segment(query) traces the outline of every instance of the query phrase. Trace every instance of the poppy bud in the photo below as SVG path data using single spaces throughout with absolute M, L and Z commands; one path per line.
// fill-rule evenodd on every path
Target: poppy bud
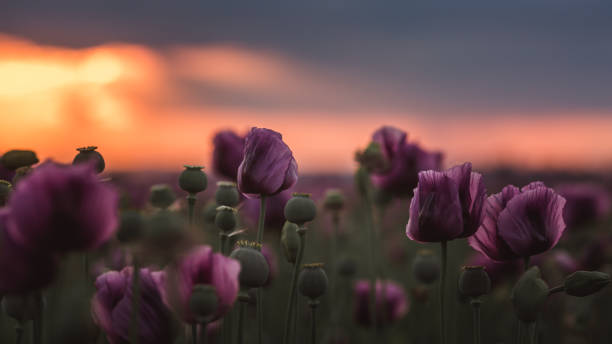
M 328 279 L 326 274 L 322 267 L 323 267 L 323 263 L 315 263 L 313 264 L 305 264 L 299 276 L 298 283 L 298 289 L 301 294 L 313 300 L 318 298 L 324 294 L 328 285 Z
M 156 184 L 151 187 L 150 192 L 150 201 L 153 206 L 160 209 L 166 209 L 176 201 L 176 197 L 172 189 L 168 185 L 164 184 Z
M 38 294 L 8 294 L 3 296 L 2 301 L 2 308 L 6 314 L 14 319 L 21 324 L 30 320 L 32 320 L 42 311 L 43 303 L 42 297 Z
M 215 193 L 215 199 L 218 205 L 223 205 L 231 207 L 235 207 L 240 201 L 240 197 L 235 183 L 231 182 L 223 181 L 217 182 L 217 189 Z
M 77 164 L 84 163 L 92 161 L 95 161 L 95 169 L 97 173 L 101 173 L 105 168 L 105 161 L 102 155 L 97 151 L 96 152 L 97 146 L 89 146 L 87 147 L 76 148 L 79 153 L 73 158 L 73 164 Z
M 368 171 L 380 171 L 386 169 L 387 162 L 384 156 L 379 143 L 375 142 L 371 142 L 364 151 L 357 152 L 356 157 L 357 162 L 362 166 Z
M 354 259 L 350 257 L 346 256 L 341 258 L 338 262 L 337 266 L 338 272 L 341 276 L 348 277 L 346 278 L 351 277 L 355 275 L 357 269 L 357 265 Z
M 0 207 L 4 206 L 6 203 L 8 199 L 12 186 L 9 182 L 4 180 L 0 180 Z
M 204 323 L 209 321 L 216 311 L 219 303 L 216 288 L 211 285 L 194 285 L 189 301 L 189 307 L 196 319 L 197 323 Z
M 143 230 L 144 225 L 143 220 L 141 215 L 138 211 L 130 210 L 126 210 L 121 212 L 120 216 L 120 220 L 119 227 L 117 231 L 117 238 L 120 242 L 125 243 L 129 243 L 133 242 L 137 240 L 141 237 Z
M 206 174 L 202 170 L 203 166 L 196 166 L 184 165 L 185 169 L 179 176 L 179 185 L 181 189 L 191 194 L 195 194 L 201 192 L 205 190 L 207 186 L 207 178 Z
M 567 277 L 564 282 L 564 289 L 567 295 L 582 297 L 596 293 L 610 283 L 610 276 L 605 273 L 597 271 L 576 271 Z
M 211 224 L 215 222 L 215 220 L 217 212 L 218 205 L 213 201 L 209 201 L 204 205 L 203 212 L 203 218 L 206 223 L 210 223 Z
M 343 194 L 342 194 L 341 190 L 337 189 L 328 189 L 325 195 L 324 204 L 325 209 L 332 211 L 337 211 L 341 210 L 344 206 L 345 199 Z
M 239 275 L 240 284 L 243 289 L 258 288 L 264 285 L 268 278 L 269 274 L 269 266 L 264 256 L 260 251 L 261 245 L 254 242 L 240 241 L 237 243 L 238 247 L 230 254 L 230 257 L 238 260 L 241 265 L 241 269 Z
M 412 267 L 414 276 L 422 283 L 426 284 L 430 284 L 436 281 L 440 274 L 440 263 L 438 258 L 432 251 L 428 250 L 419 250 L 416 256 L 413 261 Z
M 215 218 L 215 223 L 218 228 L 225 232 L 230 232 L 236 227 L 237 223 L 236 210 L 228 206 L 220 206 L 216 208 L 217 212 Z
M 306 222 L 312 221 L 316 215 L 316 206 L 309 194 L 303 193 L 294 193 L 292 198 L 288 201 L 285 206 L 284 211 L 285 218 L 289 221 L 301 226 Z
M 491 281 L 485 269 L 481 266 L 468 266 L 464 267 L 459 279 L 459 283 L 458 288 L 462 295 L 472 298 L 477 298 L 488 293 L 491 288 Z
M 299 228 L 297 224 L 287 221 L 286 221 L 282 229 L 281 240 L 281 245 L 283 249 L 283 252 L 287 261 L 291 263 L 295 263 L 299 249 L 300 243 L 300 238 L 297 232 Z
M 545 281 L 540 278 L 540 271 L 538 267 L 534 266 L 525 272 L 514 287 L 512 291 L 511 298 L 517 317 L 523 322 L 530 323 L 535 321 L 543 308 L 549 294 L 548 286 Z
M 30 166 L 22 166 L 24 167 L 20 167 L 15 170 L 15 174 L 13 177 L 12 182 L 13 186 L 17 185 L 18 182 L 25 177 L 30 174 L 33 170 Z
M 28 150 L 10 150 L 3 155 L 1 159 L 1 163 L 5 167 L 10 170 L 15 170 L 21 167 L 30 166 L 35 164 L 39 162 L 35 152 Z

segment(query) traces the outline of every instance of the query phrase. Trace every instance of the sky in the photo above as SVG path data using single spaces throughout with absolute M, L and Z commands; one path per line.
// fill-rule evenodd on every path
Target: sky
M 97 145 L 107 159 L 109 170 L 173 169 L 185 163 L 209 165 L 212 137 L 217 130 L 230 128 L 244 134 L 250 126 L 264 126 L 281 132 L 305 172 L 348 172 L 354 168 L 353 152 L 366 145 L 373 131 L 382 125 L 394 125 L 409 132 L 409 138 L 428 149 L 445 151 L 447 166 L 469 160 L 481 168 L 502 165 L 533 168 L 599 169 L 612 167 L 612 66 L 612 2 L 587 0 L 445 1 L 211 1 L 115 1 L 93 2 L 57 0 L 47 2 L 8 1 L 0 12 L 0 115 L 3 129 L 0 138 L 0 151 L 15 148 L 34 148 L 40 156 L 68 162 L 80 146 Z

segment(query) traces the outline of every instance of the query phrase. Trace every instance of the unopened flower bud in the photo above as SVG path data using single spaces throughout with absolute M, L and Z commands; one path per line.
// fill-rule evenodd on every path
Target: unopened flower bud
M 207 186 L 207 178 L 206 174 L 202 170 L 203 166 L 196 166 L 184 165 L 185 169 L 179 176 L 179 185 L 181 189 L 191 194 L 195 194 L 201 192 L 205 190 Z
M 29 293 L 31 294 L 8 294 L 3 296 L 2 301 L 2 308 L 5 313 L 20 323 L 23 323 L 33 319 L 42 311 L 43 301 L 39 294 Z
M 422 283 L 426 284 L 430 284 L 436 281 L 440 274 L 440 262 L 438 258 L 432 251 L 428 250 L 419 250 L 417 254 L 413 261 L 412 267 L 414 276 Z
M 10 193 L 12 189 L 12 185 L 7 181 L 3 180 L 0 180 L 0 207 L 4 206 L 6 203 L 8 199 Z
M 299 276 L 298 283 L 298 289 L 301 294 L 313 300 L 318 298 L 326 292 L 328 284 L 328 279 L 323 267 L 323 263 L 316 263 L 314 264 L 305 264 Z
M 288 262 L 295 263 L 299 249 L 301 237 L 300 239 L 298 232 L 299 227 L 294 223 L 286 221 L 282 228 L 281 239 L 281 247 L 282 245 L 284 255 Z
M 215 193 L 215 199 L 218 205 L 223 205 L 231 207 L 235 207 L 240 201 L 240 196 L 235 183 L 233 182 L 221 181 L 217 183 L 217 189 Z
M 5 167 L 10 170 L 15 170 L 21 167 L 30 166 L 35 164 L 39 162 L 35 152 L 28 150 L 10 150 L 3 155 L 1 159 L 1 163 Z
M 117 238 L 120 242 L 125 243 L 130 243 L 138 240 L 141 236 L 143 232 L 144 226 L 144 222 L 142 216 L 139 211 L 131 210 L 123 210 L 120 215 L 120 220 L 119 227 L 117 231 Z
M 27 176 L 33 171 L 32 167 L 28 166 L 22 166 L 24 167 L 20 167 L 15 170 L 15 175 L 13 176 L 12 183 L 13 186 L 17 185 L 19 181 Z
M 576 271 L 567 277 L 564 282 L 564 289 L 567 295 L 582 297 L 593 294 L 599 291 L 610 283 L 610 275 L 597 271 Z
M 211 285 L 194 285 L 189 301 L 189 306 L 190 310 L 194 315 L 198 323 L 204 323 L 208 322 L 217 310 L 219 302 L 215 287 Z
M 368 171 L 376 171 L 385 170 L 387 163 L 381 149 L 380 145 L 376 142 L 371 142 L 364 151 L 357 152 L 356 157 L 357 162 Z
M 218 205 L 213 201 L 209 201 L 204 205 L 203 212 L 203 218 L 206 223 L 213 224 L 215 221 Z
M 354 276 L 357 270 L 357 265 L 354 259 L 348 256 L 347 256 L 340 258 L 337 264 L 338 273 L 342 276 L 349 278 L 350 277 Z
M 97 173 L 101 173 L 105 168 L 105 161 L 102 155 L 97 151 L 96 152 L 97 146 L 89 146 L 87 147 L 76 148 L 79 153 L 73 158 L 73 164 L 77 164 L 89 162 L 94 161 L 95 163 L 95 169 Z
M 467 266 L 464 267 L 459 279 L 459 283 L 458 288 L 462 295 L 472 298 L 477 298 L 488 293 L 491 288 L 491 281 L 483 266 Z
M 316 214 L 316 206 L 309 194 L 301 193 L 294 193 L 292 198 L 288 201 L 285 206 L 284 211 L 285 218 L 289 221 L 294 223 L 300 226 L 307 222 L 311 221 L 315 218 Z
M 526 323 L 530 323 L 535 321 L 545 305 L 549 293 L 548 286 L 545 281 L 540 278 L 540 271 L 538 267 L 534 266 L 525 272 L 513 288 L 511 298 L 517 318 Z
M 341 210 L 344 206 L 345 199 L 343 194 L 342 194 L 341 190 L 337 189 L 328 189 L 325 195 L 324 201 L 324 205 L 325 209 L 332 211 L 337 211 Z
M 160 209 L 166 209 L 176 201 L 176 197 L 172 189 L 168 185 L 164 184 L 156 184 L 151 187 L 150 192 L 150 201 L 153 206 Z
M 228 206 L 218 206 L 215 218 L 215 223 L 218 228 L 225 232 L 229 232 L 236 228 L 237 222 L 236 210 Z
M 240 284 L 242 289 L 258 288 L 264 285 L 268 278 L 269 274 L 269 266 L 264 256 L 260 251 L 261 245 L 255 242 L 239 241 L 237 244 L 238 246 L 229 256 L 239 261 L 241 265 L 241 269 L 239 275 Z

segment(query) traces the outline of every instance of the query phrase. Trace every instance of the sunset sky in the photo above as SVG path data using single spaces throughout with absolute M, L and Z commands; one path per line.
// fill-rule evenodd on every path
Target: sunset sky
M 56 0 L 31 4 L 16 1 L 0 10 L 0 153 L 11 148 L 32 148 L 42 157 L 69 162 L 79 146 L 98 145 L 110 170 L 179 169 L 184 163 L 209 165 L 212 135 L 219 129 L 232 128 L 244 134 L 250 126 L 264 126 L 281 132 L 294 152 L 302 172 L 348 172 L 354 168 L 353 151 L 366 145 L 372 132 L 381 125 L 394 125 L 409 132 L 409 138 L 427 148 L 445 151 L 447 165 L 469 160 L 483 168 L 500 164 L 533 168 L 599 169 L 612 166 L 612 1 L 571 0 L 459 1 L 225 1 L 214 4 L 202 1 L 99 1 Z

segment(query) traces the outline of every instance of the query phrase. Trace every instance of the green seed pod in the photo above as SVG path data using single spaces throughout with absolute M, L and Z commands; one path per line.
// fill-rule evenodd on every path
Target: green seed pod
M 215 199 L 218 205 L 223 205 L 231 207 L 235 207 L 240 201 L 240 196 L 235 183 L 231 182 L 223 181 L 217 182 L 217 189 L 215 193 Z
M 215 224 L 218 228 L 227 233 L 235 229 L 237 224 L 237 218 L 235 209 L 228 206 L 220 206 L 216 209 L 217 211 L 215 219 Z
M 141 237 L 144 230 L 144 222 L 142 216 L 139 211 L 131 210 L 123 210 L 120 215 L 120 220 L 119 227 L 117 231 L 117 238 L 120 242 L 125 243 L 131 243 L 137 241 Z
M 153 206 L 160 209 L 166 209 L 176 201 L 176 197 L 172 189 L 168 185 L 164 184 L 156 184 L 151 187 L 150 192 L 150 201 Z
M 5 313 L 6 314 L 22 324 L 27 321 L 32 320 L 42 311 L 43 305 L 43 299 L 39 294 L 32 293 L 28 294 L 8 294 L 3 296 L 2 301 L 2 307 Z
M 202 170 L 203 166 L 196 166 L 184 165 L 185 169 L 179 176 L 179 185 L 181 189 L 191 194 L 195 194 L 201 192 L 205 190 L 207 186 L 207 178 L 206 174 Z
M 209 321 L 217 310 L 219 302 L 215 286 L 209 285 L 195 285 L 192 290 L 189 302 L 189 306 L 190 310 L 194 315 L 196 319 L 196 322 L 201 324 Z
M 419 250 L 416 256 L 413 261 L 412 267 L 413 273 L 417 280 L 425 284 L 430 284 L 435 282 L 439 278 L 440 272 L 440 262 L 438 258 L 432 251 L 428 250 Z
M 20 167 L 15 170 L 15 175 L 13 176 L 12 185 L 16 186 L 19 181 L 29 175 L 33 170 L 34 169 L 29 166 L 22 166 L 24 167 Z
M 299 229 L 298 225 L 288 221 L 286 221 L 282 228 L 281 241 L 281 247 L 282 245 L 284 255 L 288 262 L 295 263 L 299 249 L 300 243 L 300 237 L 297 231 Z
M 344 206 L 345 198 L 341 190 L 337 189 L 330 189 L 326 191 L 324 202 L 324 208 L 331 211 L 337 211 L 341 210 Z
M 610 275 L 597 271 L 576 271 L 567 277 L 564 282 L 564 289 L 566 294 L 579 297 L 591 295 L 599 291 L 610 283 Z
M 150 216 L 147 220 L 147 228 L 145 234 L 145 238 L 148 246 L 152 248 L 152 251 L 158 250 L 164 252 L 173 251 L 182 241 L 186 233 L 186 224 L 183 217 L 167 210 L 160 210 L 160 211 Z
M 459 279 L 459 283 L 458 288 L 462 295 L 471 298 L 477 298 L 490 292 L 491 286 L 491 281 L 483 266 L 467 266 L 464 267 Z
M 338 273 L 342 276 L 349 278 L 350 277 L 354 276 L 357 270 L 357 265 L 354 259 L 350 258 L 352 257 L 345 256 L 345 257 L 340 258 L 337 264 Z
M 6 203 L 12 189 L 12 186 L 9 182 L 4 180 L 0 180 L 0 207 L 4 206 Z
M 84 163 L 88 162 L 95 161 L 95 168 L 97 173 L 101 173 L 105 168 L 105 161 L 102 155 L 97 151 L 96 152 L 97 146 L 89 146 L 85 147 L 77 148 L 78 154 L 74 157 L 73 161 L 73 165 L 76 164 Z
M 15 170 L 19 168 L 33 165 L 39 162 L 39 160 L 36 155 L 36 153 L 30 150 L 10 150 L 3 155 L 1 159 L 1 163 L 9 170 Z
M 301 294 L 313 300 L 318 298 L 326 292 L 328 284 L 328 279 L 323 267 L 323 263 L 316 263 L 314 264 L 305 264 L 299 276 L 298 283 L 298 289 Z
M 214 224 L 215 222 L 217 211 L 218 206 L 215 201 L 210 201 L 205 204 L 205 205 L 202 212 L 204 221 L 209 224 Z
M 240 284 L 242 289 L 257 288 L 263 286 L 267 280 L 269 275 L 269 266 L 264 256 L 260 251 L 261 245 L 254 242 L 240 241 L 237 243 L 238 247 L 229 255 L 240 262 L 241 266 L 239 277 Z
M 316 214 L 316 206 L 309 194 L 301 193 L 294 193 L 292 198 L 288 201 L 285 206 L 284 211 L 285 218 L 289 221 L 301 226 L 305 223 L 311 221 L 315 218 Z
M 529 323 L 534 322 L 544 307 L 549 294 L 548 290 L 548 286 L 545 281 L 540 278 L 541 275 L 538 267 L 534 266 L 525 272 L 516 284 L 512 290 L 511 299 L 517 318 L 524 322 Z

